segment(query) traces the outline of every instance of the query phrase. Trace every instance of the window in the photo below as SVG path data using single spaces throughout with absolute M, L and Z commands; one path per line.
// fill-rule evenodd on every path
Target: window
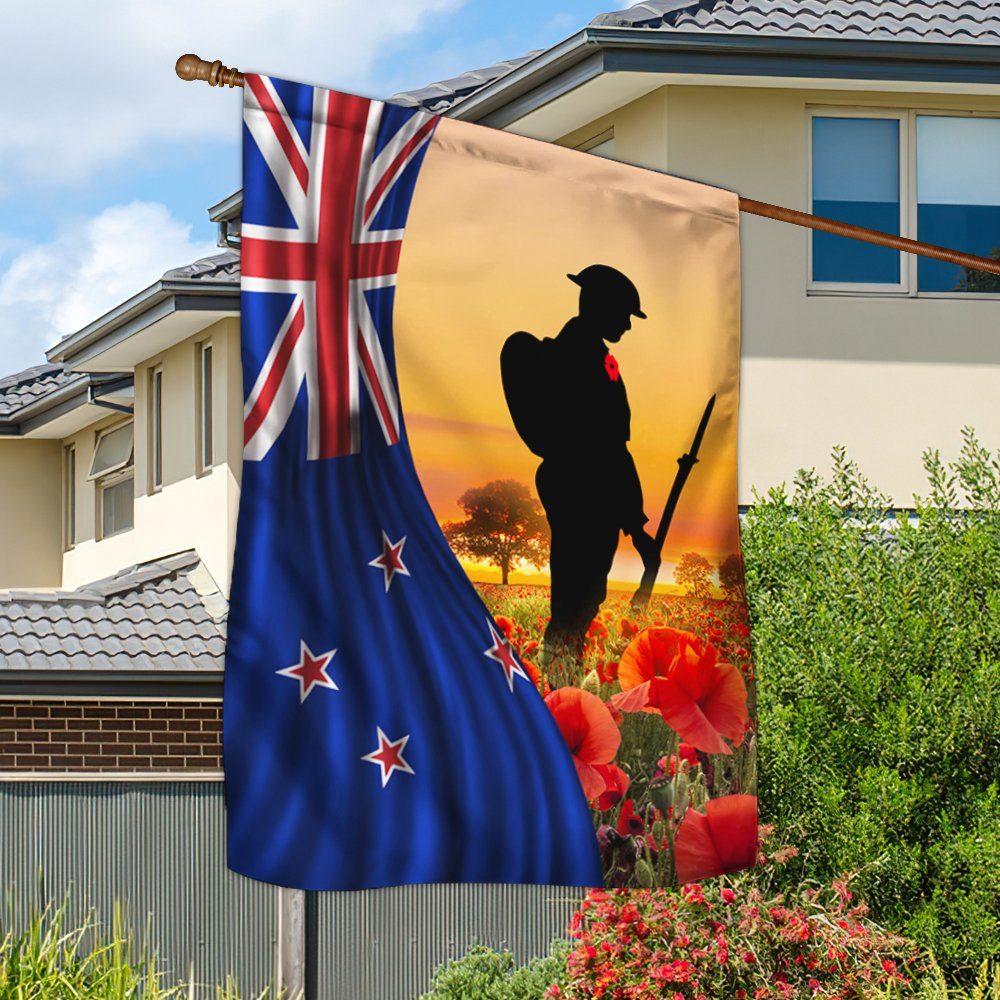
M 894 118 L 814 117 L 812 140 L 813 147 L 812 210 L 814 214 L 897 235 L 901 232 L 900 164 L 901 120 Z M 900 285 L 900 253 L 829 233 L 813 232 L 812 276 L 813 282 Z
M 149 442 L 149 493 L 157 492 L 163 485 L 163 443 L 162 420 L 162 368 L 158 367 L 150 371 L 149 382 L 148 412 Z
M 614 129 L 609 129 L 604 132 L 590 139 L 575 148 L 581 151 L 588 152 L 592 154 L 608 158 L 614 158 Z
M 811 113 L 811 201 L 814 214 L 985 256 L 1000 256 L 1000 118 L 908 111 L 815 109 Z M 810 288 L 815 291 L 895 293 L 899 294 L 1000 292 L 1000 280 L 995 276 L 822 232 L 811 233 Z
M 213 349 L 210 342 L 197 345 L 198 392 L 197 397 L 198 412 L 197 417 L 197 431 L 198 467 L 200 473 L 211 469 L 214 462 L 213 447 Z
M 128 422 L 101 432 L 98 437 L 89 473 L 88 480 L 96 482 L 97 496 L 98 537 L 103 538 L 131 529 L 133 525 L 134 464 L 133 445 L 133 424 Z
M 71 445 L 64 449 L 63 478 L 63 491 L 64 513 L 63 521 L 64 531 L 64 549 L 68 550 L 74 547 L 76 534 L 75 527 L 76 499 L 76 456 L 75 447 Z
M 920 115 L 916 121 L 917 173 L 917 238 L 922 241 L 984 256 L 1000 258 L 1000 119 Z M 946 292 L 1000 291 L 1000 277 L 927 258 L 918 258 L 918 285 L 921 291 Z

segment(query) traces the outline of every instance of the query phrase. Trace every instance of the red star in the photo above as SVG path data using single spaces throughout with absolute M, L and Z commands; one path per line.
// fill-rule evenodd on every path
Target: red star
M 488 620 L 489 627 L 493 642 L 493 647 L 484 651 L 484 655 L 498 662 L 503 669 L 511 692 L 513 692 L 514 676 L 515 674 L 527 679 L 527 675 L 516 659 L 509 643 L 496 629 L 492 621 Z
M 312 653 L 305 641 L 300 640 L 300 661 L 293 665 L 276 671 L 277 674 L 297 679 L 300 685 L 300 703 L 304 702 L 307 696 L 315 685 L 333 690 L 340 690 L 327 673 L 327 668 L 337 650 L 333 649 L 317 656 Z
M 369 562 L 369 566 L 383 570 L 385 575 L 385 591 L 388 592 L 395 575 L 411 576 L 401 558 L 401 554 L 406 541 L 406 535 L 395 543 L 391 543 L 384 529 L 382 533 L 383 549 L 381 554 Z
M 379 746 L 375 750 L 360 759 L 379 765 L 381 772 L 382 788 L 384 788 L 395 771 L 411 774 L 415 774 L 413 770 L 403 757 L 402 752 L 410 738 L 408 734 L 395 741 L 389 739 L 380 727 L 376 727 Z

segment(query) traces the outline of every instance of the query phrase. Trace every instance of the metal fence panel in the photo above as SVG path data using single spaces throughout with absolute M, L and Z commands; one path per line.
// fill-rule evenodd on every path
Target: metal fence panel
M 244 994 L 258 992 L 271 982 L 275 939 L 275 888 L 229 872 L 225 863 L 223 789 L 219 781 L 139 782 L 45 782 L 0 783 L 0 886 L 12 894 L 15 930 L 40 898 L 59 902 L 71 887 L 71 915 L 79 921 L 92 905 L 104 923 L 110 927 L 116 899 L 124 905 L 127 918 L 140 939 L 149 925 L 150 939 L 157 945 L 170 982 L 191 976 L 202 987 L 197 994 L 214 997 L 214 985 L 232 974 Z
M 565 933 L 571 914 L 583 895 L 583 890 L 533 886 L 444 884 L 395 888 L 352 893 L 318 893 L 318 999 L 323 1000 L 411 1000 L 426 991 L 437 965 L 464 954 L 471 945 L 478 943 L 513 952 L 520 962 L 545 953 L 552 939 Z

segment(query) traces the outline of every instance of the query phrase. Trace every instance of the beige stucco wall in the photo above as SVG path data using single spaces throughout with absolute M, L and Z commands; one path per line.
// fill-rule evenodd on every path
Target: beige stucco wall
M 816 295 L 806 292 L 808 232 L 798 227 L 743 215 L 743 315 L 740 502 L 750 502 L 752 486 L 763 488 L 792 477 L 798 467 L 828 468 L 831 447 L 842 443 L 870 476 L 902 506 L 911 505 L 913 493 L 925 491 L 920 452 L 931 444 L 950 457 L 957 451 L 961 426 L 974 425 L 987 445 L 1000 448 L 1000 299 Z M 683 86 L 664 87 L 560 139 L 573 146 L 613 126 L 615 158 L 735 190 L 748 197 L 808 211 L 808 106 L 822 105 L 1000 112 L 1000 97 Z
M 143 363 L 135 372 L 135 497 L 134 530 L 98 540 L 94 484 L 85 482 L 98 430 L 119 418 L 112 418 L 75 435 L 78 475 L 77 545 L 63 558 L 63 587 L 71 588 L 116 572 L 126 566 L 190 548 L 197 550 L 219 587 L 228 594 L 238 497 L 241 455 L 242 397 L 239 355 L 239 322 L 228 318 Z M 196 343 L 210 341 L 213 347 L 214 466 L 199 476 L 196 461 Z M 163 486 L 156 492 L 151 491 L 149 469 L 149 371 L 160 364 L 163 371 Z
M 60 442 L 0 438 L 0 552 L 0 588 L 57 588 L 60 584 L 62 552 L 62 452 Z

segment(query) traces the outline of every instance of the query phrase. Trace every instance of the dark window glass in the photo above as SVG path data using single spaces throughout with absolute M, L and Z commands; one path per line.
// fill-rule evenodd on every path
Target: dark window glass
M 923 115 L 917 117 L 917 238 L 925 242 L 979 255 L 1000 258 L 1000 119 L 968 118 Z M 918 261 L 918 290 L 926 291 L 1000 292 L 1000 276 L 973 270 L 949 263 L 921 257 Z
M 812 121 L 812 182 L 814 214 L 896 235 L 900 234 L 900 122 L 892 118 L 817 117 Z M 812 277 L 814 281 L 873 284 L 900 284 L 900 252 L 824 232 L 812 232 Z

